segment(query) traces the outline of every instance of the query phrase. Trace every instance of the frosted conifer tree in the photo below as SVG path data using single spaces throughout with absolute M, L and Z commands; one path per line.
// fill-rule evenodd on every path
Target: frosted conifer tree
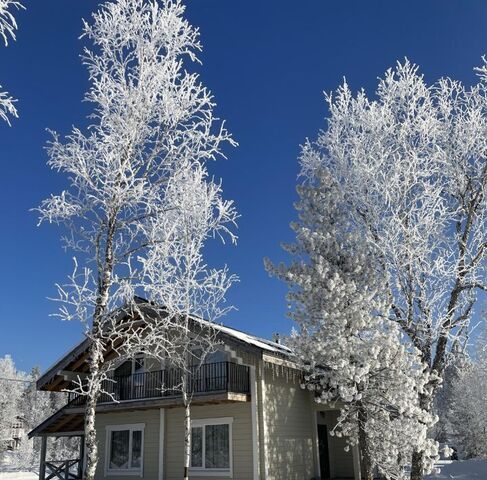
M 347 203 L 339 187 L 326 171 L 320 171 L 313 180 L 298 187 L 300 198 L 296 208 L 299 212 L 299 221 L 292 224 L 297 243 L 285 246 L 286 251 L 292 255 L 293 263 L 289 266 L 268 267 L 271 272 L 288 283 L 290 289 L 288 299 L 292 308 L 290 315 L 297 327 L 291 339 L 291 345 L 305 373 L 305 387 L 315 392 L 315 401 L 323 403 L 341 402 L 338 423 L 332 433 L 345 436 L 349 445 L 359 444 L 365 478 L 372 479 L 375 467 L 388 478 L 395 479 L 405 478 L 405 467 L 409 464 L 413 447 L 428 450 L 430 462 L 434 460 L 436 453 L 435 444 L 427 439 L 427 429 L 434 419 L 419 407 L 418 393 L 424 391 L 429 378 L 424 373 L 418 353 L 414 347 L 404 345 L 397 325 L 388 319 L 388 297 L 384 287 L 383 272 L 373 249 L 363 242 L 360 230 L 356 229 L 350 217 Z
M 362 226 L 363 240 L 376 248 L 383 268 L 391 306 L 390 315 L 420 352 L 430 374 L 429 388 L 420 394 L 421 407 L 427 412 L 432 412 L 434 397 L 443 379 L 448 351 L 455 340 L 461 343 L 468 332 L 470 319 L 477 303 L 478 292 L 486 289 L 487 217 L 487 163 L 485 155 L 487 144 L 486 88 L 487 66 L 479 69 L 479 83 L 470 88 L 450 79 L 443 79 L 432 85 L 427 84 L 415 66 L 407 62 L 387 71 L 379 83 L 375 99 L 369 99 L 363 90 L 354 96 L 346 83 L 326 98 L 330 112 L 326 129 L 320 132 L 316 141 L 307 143 L 302 160 L 303 174 L 311 179 L 324 167 L 343 188 L 355 224 Z M 418 450 L 413 453 L 411 479 L 420 480 L 425 472 L 425 451 Z
M 89 70 L 91 85 L 86 98 L 94 107 L 90 128 L 84 132 L 76 128 L 63 140 L 56 133 L 48 148 L 50 167 L 68 174 L 69 184 L 65 191 L 44 201 L 40 208 L 41 220 L 64 225 L 68 229 L 64 239 L 65 247 L 76 252 L 75 269 L 66 285 L 59 285 L 60 316 L 66 320 L 80 320 L 90 341 L 89 376 L 78 382 L 77 391 L 86 397 L 85 421 L 86 479 L 93 480 L 98 459 L 95 423 L 95 411 L 103 380 L 109 377 L 110 362 L 104 362 L 104 353 L 109 346 L 119 345 L 118 354 L 128 356 L 141 351 L 155 356 L 175 354 L 176 350 L 169 339 L 177 338 L 180 344 L 194 340 L 188 333 L 189 315 L 211 312 L 210 321 L 215 319 L 216 306 L 233 280 L 224 270 L 212 270 L 202 261 L 202 245 L 212 234 L 225 236 L 236 215 L 232 203 L 222 200 L 220 186 L 208 176 L 205 163 L 222 155 L 222 145 L 234 143 L 221 122 L 213 116 L 214 101 L 210 93 L 188 69 L 201 49 L 198 31 L 183 18 L 184 8 L 179 0 L 119 0 L 105 3 L 89 23 L 84 23 L 84 36 L 94 43 L 95 49 L 85 51 L 84 61 Z M 146 310 L 134 299 L 136 295 L 158 300 L 162 315 L 147 320 L 144 328 L 132 328 L 132 323 L 122 322 L 124 312 L 130 319 Z M 189 436 L 185 436 L 185 478 L 188 474 Z M 205 346 L 212 345 L 213 331 L 208 327 Z

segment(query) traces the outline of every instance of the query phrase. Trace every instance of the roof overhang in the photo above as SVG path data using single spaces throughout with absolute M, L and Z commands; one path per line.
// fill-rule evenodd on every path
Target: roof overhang
M 30 439 L 34 437 L 45 436 L 52 436 L 56 437 L 67 436 L 78 436 L 83 435 L 83 428 L 84 418 L 83 413 L 74 412 L 70 412 L 64 408 L 62 408 L 47 419 L 30 432 L 29 431 L 28 438 Z

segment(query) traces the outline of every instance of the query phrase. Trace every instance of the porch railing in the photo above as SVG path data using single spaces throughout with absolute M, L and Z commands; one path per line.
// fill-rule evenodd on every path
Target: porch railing
M 165 397 L 176 397 L 181 395 L 183 370 L 175 368 L 167 369 L 124 376 L 119 376 L 102 382 L 102 391 L 98 403 L 108 403 L 120 401 L 150 399 Z M 187 391 L 196 395 L 219 392 L 228 392 L 246 394 L 250 394 L 249 367 L 229 362 L 218 362 L 190 368 L 187 380 Z M 86 397 L 69 393 L 69 406 L 79 406 L 84 405 Z
M 82 477 L 81 462 L 78 458 L 73 460 L 53 461 L 45 461 L 44 476 L 40 480 L 81 480 Z

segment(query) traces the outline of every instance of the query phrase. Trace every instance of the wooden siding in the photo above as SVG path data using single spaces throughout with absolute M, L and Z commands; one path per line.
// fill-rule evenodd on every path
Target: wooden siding
M 233 417 L 232 427 L 233 475 L 233 480 L 252 480 L 252 439 L 251 410 L 250 403 L 238 404 L 228 404 L 201 406 L 192 407 L 192 420 L 210 418 Z M 164 480 L 178 480 L 182 479 L 184 442 L 183 433 L 183 408 L 166 409 L 165 422 L 165 436 L 166 448 L 164 453 L 165 473 Z M 190 478 L 203 478 L 207 480 L 221 480 L 228 477 L 221 476 L 215 477 L 210 476 L 200 477 L 190 475 Z
M 111 480 L 125 480 L 139 478 L 139 476 L 127 475 L 111 475 L 105 476 L 106 442 L 106 426 L 113 425 L 139 424 L 141 423 L 145 424 L 144 435 L 143 470 L 143 479 L 157 480 L 158 476 L 159 440 L 159 426 L 160 418 L 159 409 L 153 409 L 141 411 L 131 411 L 112 413 L 97 413 L 96 420 L 96 425 L 100 458 L 97 468 L 96 480 L 107 478 Z

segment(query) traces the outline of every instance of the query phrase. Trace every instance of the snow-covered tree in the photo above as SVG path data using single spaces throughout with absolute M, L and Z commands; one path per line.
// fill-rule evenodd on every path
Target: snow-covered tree
M 364 240 L 378 250 L 390 298 L 391 316 L 419 351 L 431 374 L 429 388 L 419 395 L 422 407 L 427 413 L 433 410 L 433 399 L 444 375 L 445 361 L 453 339 L 460 341 L 467 332 L 479 290 L 485 290 L 487 241 L 486 216 L 487 212 L 486 109 L 487 66 L 479 69 L 480 81 L 470 89 L 451 79 L 443 79 L 429 86 L 415 66 L 406 61 L 386 73 L 379 83 L 375 99 L 369 99 L 363 90 L 354 96 L 346 82 L 334 93 L 326 97 L 330 113 L 326 129 L 319 134 L 317 141 L 306 144 L 302 160 L 303 175 L 312 178 L 324 167 L 343 188 L 355 225 L 360 225 Z M 421 479 L 424 471 L 424 451 L 414 452 L 411 478 L 415 480 Z
M 359 444 L 365 479 L 372 480 L 375 467 L 389 479 L 405 478 L 405 467 L 409 464 L 413 448 L 418 447 L 428 451 L 432 461 L 436 454 L 434 443 L 427 439 L 427 430 L 433 419 L 419 407 L 418 393 L 423 392 L 428 381 L 416 349 L 402 342 L 402 337 L 397 325 L 388 318 L 388 296 L 384 284 L 384 273 L 374 249 L 362 241 L 362 232 L 355 227 L 350 216 L 347 202 L 339 186 L 327 171 L 321 170 L 312 180 L 298 187 L 300 199 L 296 206 L 299 213 L 299 221 L 291 225 L 296 235 L 296 243 L 284 247 L 293 257 L 292 265 L 273 267 L 268 263 L 269 271 L 288 283 L 290 290 L 288 296 L 291 309 L 290 315 L 297 325 L 290 342 L 305 373 L 305 387 L 315 392 L 315 401 L 326 403 L 338 403 L 341 414 L 332 433 L 346 437 L 349 445 Z
M 3 40 L 6 47 L 10 38 L 15 41 L 16 37 L 17 24 L 14 16 L 12 12 L 13 9 L 19 9 L 24 8 L 22 4 L 15 0 L 0 0 L 0 36 Z M 0 118 L 7 122 L 10 126 L 9 116 L 18 117 L 18 114 L 15 105 L 16 100 L 6 92 L 0 92 Z
M 16 420 L 20 415 L 20 401 L 25 387 L 26 375 L 22 372 L 17 370 L 13 360 L 9 354 L 0 359 L 0 452 L 9 440 L 12 440 L 12 427 Z
M 462 368 L 457 369 L 451 387 L 451 393 L 448 405 L 449 409 L 448 416 L 450 431 L 450 440 L 457 449 L 462 458 L 487 458 L 487 419 L 485 413 L 487 394 L 487 329 L 485 326 L 476 343 L 476 352 L 475 359 L 465 364 L 462 363 Z
M 455 403 L 455 393 L 458 384 L 465 374 L 469 372 L 472 366 L 472 362 L 465 350 L 458 342 L 455 342 L 448 355 L 445 370 L 444 380 L 434 399 L 434 413 L 439 418 L 432 431 L 432 437 L 441 443 L 449 445 L 456 446 L 454 422 L 456 424 Z
M 21 395 L 18 401 L 18 415 L 21 420 L 23 434 L 20 440 L 20 445 L 10 456 L 10 466 L 25 471 L 37 471 L 40 452 L 40 438 L 28 439 L 28 433 L 66 404 L 67 398 L 66 394 L 55 392 L 46 392 L 37 390 L 36 386 L 36 382 L 40 375 L 40 368 L 34 367 L 29 375 L 24 375 L 25 381 Z M 49 452 L 49 457 L 54 460 L 76 458 L 79 454 L 79 438 L 71 439 L 64 437 L 54 440 L 57 444 Z
M 87 131 L 76 129 L 63 140 L 56 133 L 48 149 L 50 167 L 68 174 L 69 184 L 67 190 L 44 201 L 39 209 L 41 220 L 66 225 L 65 247 L 76 252 L 75 269 L 66 285 L 59 286 L 60 316 L 67 320 L 80 320 L 90 341 L 89 375 L 79 383 L 79 392 L 86 396 L 85 437 L 87 457 L 85 479 L 93 480 L 98 459 L 95 423 L 95 411 L 103 380 L 109 376 L 104 358 L 105 347 L 117 345 L 120 355 L 129 355 L 149 344 L 151 339 L 163 339 L 171 327 L 187 333 L 187 328 L 179 328 L 181 318 L 213 309 L 213 300 L 221 299 L 231 279 L 225 271 L 211 270 L 202 261 L 202 244 L 212 234 L 225 234 L 236 215 L 231 202 L 222 201 L 219 185 L 208 176 L 205 163 L 222 155 L 222 145 L 234 143 L 221 122 L 213 116 L 214 103 L 211 94 L 187 68 L 201 50 L 198 31 L 183 18 L 184 8 L 179 0 L 119 0 L 105 3 L 89 23 L 84 23 L 84 35 L 94 43 L 95 49 L 85 51 L 84 60 L 89 70 L 91 85 L 85 99 L 93 104 L 92 123 Z M 137 294 L 151 299 L 156 297 L 169 313 L 150 318 L 142 329 L 121 320 L 144 312 L 134 299 Z M 155 273 L 155 266 L 168 270 Z M 171 346 L 167 341 L 160 349 Z M 157 280 L 158 286 L 148 285 Z

